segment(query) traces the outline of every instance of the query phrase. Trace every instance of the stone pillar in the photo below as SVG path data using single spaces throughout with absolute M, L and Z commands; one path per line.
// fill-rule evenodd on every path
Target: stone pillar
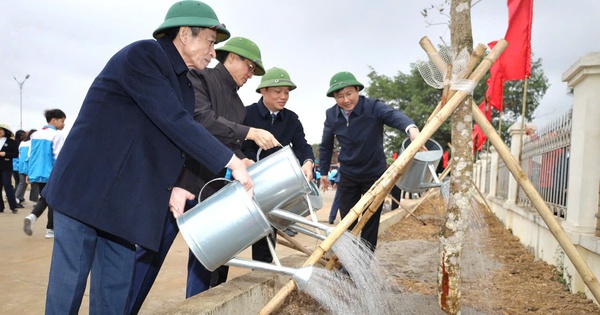
M 473 182 L 474 182 L 476 187 L 480 187 L 481 169 L 481 160 L 477 160 L 474 165 L 473 167 L 473 171 L 474 177 Z
M 585 55 L 580 59 L 563 74 L 562 80 L 567 83 L 568 87 L 573 89 L 573 105 L 571 143 L 569 162 L 569 173 L 567 197 L 567 212 L 565 228 L 584 233 L 595 233 L 595 215 L 598 210 L 599 199 L 598 186 L 600 179 L 600 51 Z
M 522 148 L 521 141 L 524 137 L 525 130 L 521 129 L 521 123 L 520 120 L 507 129 L 511 137 L 511 153 L 516 160 L 518 161 Z M 508 187 L 508 191 L 506 203 L 512 204 L 516 204 L 517 195 L 518 189 L 518 183 L 511 172 L 509 179 Z
M 481 174 L 480 179 L 481 177 L 481 182 L 479 186 L 479 188 L 482 193 L 483 194 L 488 193 L 484 190 L 486 190 L 486 184 L 488 175 L 487 174 L 487 170 L 489 169 L 490 165 L 490 154 L 488 153 L 485 153 L 481 154 L 481 162 L 482 160 L 481 167 Z
M 490 198 L 495 198 L 496 196 L 498 173 L 499 155 L 497 151 L 494 147 L 490 147 L 490 186 L 489 191 L 487 197 Z

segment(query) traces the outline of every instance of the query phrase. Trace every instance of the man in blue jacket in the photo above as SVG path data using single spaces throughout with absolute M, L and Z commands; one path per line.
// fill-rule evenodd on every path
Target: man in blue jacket
M 252 194 L 253 184 L 242 161 L 193 119 L 194 105 L 194 90 L 187 76 L 189 68 L 203 69 L 215 56 L 214 44 L 229 38 L 229 32 L 219 21 L 214 11 L 203 2 L 187 0 L 174 3 L 167 13 L 164 21 L 153 33 L 155 40 L 144 40 L 132 43 L 115 54 L 91 85 L 78 116 L 57 160 L 43 194 L 55 211 L 54 219 L 55 235 L 46 302 L 46 314 L 77 314 L 91 269 L 90 314 L 125 314 L 133 273 L 136 245 L 154 251 L 158 250 L 165 220 L 171 215 L 181 215 L 186 201 L 194 198 L 192 194 L 174 185 L 188 155 L 216 173 L 227 167 L 231 169 L 234 177 Z
M 321 143 L 319 149 L 321 181 L 322 190 L 326 190 L 331 185 L 327 177 L 330 166 L 334 142 L 336 137 L 341 148 L 338 158 L 340 166 L 340 181 L 338 185 L 339 201 L 339 208 L 342 219 L 348 214 L 350 210 L 380 177 L 386 171 L 386 160 L 383 148 L 383 132 L 384 124 L 406 133 L 412 140 L 418 136 L 419 130 L 412 120 L 403 113 L 385 104 L 379 100 L 365 97 L 358 94 L 365 87 L 349 72 L 339 72 L 331 78 L 327 96 L 335 99 L 336 105 L 326 110 L 326 116 Z M 377 236 L 382 208 L 381 205 L 376 212 L 368 221 L 361 232 L 361 237 L 375 250 L 377 243 Z M 357 222 L 349 227 L 350 231 Z
M 309 182 L 313 179 L 314 155 L 311 147 L 306 141 L 303 127 L 296 113 L 284 107 L 288 101 L 290 92 L 297 87 L 291 80 L 288 72 L 280 68 L 270 68 L 265 74 L 256 90 L 261 96 L 258 102 L 246 107 L 246 116 L 244 120 L 244 125 L 270 131 L 280 143 L 285 146 L 291 144 L 295 155 L 300 162 L 302 171 Z M 273 259 L 269 249 L 266 237 L 252 245 L 252 259 L 270 263 Z M 247 157 L 256 161 L 258 157 L 259 147 L 256 141 L 246 140 L 241 147 Z M 280 146 L 269 150 L 265 150 L 260 153 L 260 159 L 264 158 L 278 151 Z M 276 237 L 272 237 L 273 245 Z

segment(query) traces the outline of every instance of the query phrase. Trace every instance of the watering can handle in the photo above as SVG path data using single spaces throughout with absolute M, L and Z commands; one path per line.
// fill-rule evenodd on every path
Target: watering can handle
M 260 159 L 260 153 L 261 153 L 263 149 L 259 147 L 258 151 L 257 149 L 256 157 L 256 161 L 257 163 Z
M 260 154 L 263 150 L 263 149 L 259 147 L 259 149 L 257 151 L 256 157 L 256 161 L 257 163 L 260 159 Z M 279 147 L 283 147 L 281 148 L 285 147 L 283 145 L 279 145 Z M 289 146 L 291 147 L 292 145 L 290 142 Z
M 226 178 L 220 177 L 219 178 L 215 178 L 211 180 L 204 184 L 204 185 L 201 189 L 198 195 L 198 200 L 199 204 L 202 200 L 201 199 L 202 193 L 205 187 L 209 184 L 213 182 L 218 180 L 222 180 L 226 181 L 230 183 L 233 181 Z

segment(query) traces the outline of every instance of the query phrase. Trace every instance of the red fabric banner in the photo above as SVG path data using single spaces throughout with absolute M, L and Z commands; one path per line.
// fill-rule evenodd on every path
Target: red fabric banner
M 488 88 L 486 92 L 486 98 L 490 106 L 491 106 L 502 112 L 503 104 L 503 85 L 505 81 L 518 80 L 522 80 L 530 76 L 531 68 L 531 34 L 533 11 L 533 0 L 508 0 L 509 20 L 508 28 L 505 37 L 509 45 L 490 69 L 490 77 L 487 81 Z M 491 50 L 497 42 L 495 41 L 488 44 Z
M 472 135 L 473 150 L 473 154 L 474 152 L 482 150 L 483 146 L 483 145 L 487 139 L 487 138 L 481 128 L 478 124 L 475 124 L 474 127 Z
M 479 106 L 479 108 L 483 114 L 484 114 L 487 119 L 487 120 L 491 122 L 491 108 L 486 108 L 486 101 L 484 100 Z
M 504 81 L 518 80 L 522 80 L 529 77 L 531 69 L 531 37 L 533 6 L 533 0 L 508 0 L 509 20 L 508 27 L 505 38 L 509 44 L 507 48 L 502 54 L 499 59 L 503 67 Z
M 500 60 L 498 60 L 490 67 L 490 76 L 487 81 L 488 88 L 486 92 L 486 98 L 490 106 L 495 108 L 501 112 L 503 107 L 503 87 L 504 79 L 503 66 Z M 489 48 L 493 49 L 497 42 L 498 41 L 493 41 L 488 44 Z

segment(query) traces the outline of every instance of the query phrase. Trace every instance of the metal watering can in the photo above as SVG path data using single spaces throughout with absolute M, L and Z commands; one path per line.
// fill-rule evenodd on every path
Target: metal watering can
M 308 215 L 311 209 L 316 210 L 323 208 L 323 200 L 320 191 L 314 182 L 309 183 L 310 189 L 310 193 L 298 197 L 276 207 L 275 209 L 284 210 L 302 217 Z M 282 231 L 288 228 L 294 222 L 277 216 L 267 215 L 268 218 L 274 227 Z
M 227 185 L 211 196 L 177 218 L 177 223 L 183 237 L 190 249 L 198 259 L 208 270 L 213 271 L 218 267 L 224 264 L 247 247 L 272 232 L 271 226 L 258 204 L 248 194 L 239 181 L 234 181 Z
M 266 271 L 274 272 L 284 274 L 292 276 L 297 285 L 300 290 L 303 290 L 306 286 L 312 274 L 313 270 L 313 266 L 309 265 L 299 268 L 293 268 L 273 265 L 268 263 L 250 260 L 239 258 L 233 258 L 225 265 L 246 268 L 256 269 Z
M 238 181 L 231 182 L 214 194 L 177 218 L 178 225 L 184 239 L 196 257 L 207 269 L 212 271 L 227 262 L 246 248 L 272 232 L 271 224 L 265 215 L 276 206 L 305 195 L 311 191 L 310 185 L 303 174 L 298 161 L 290 147 L 286 146 L 282 149 L 249 167 L 248 171 L 255 185 L 254 196 L 252 200 Z
M 316 238 L 321 240 L 325 240 L 325 236 L 314 232 L 310 230 L 300 226 L 294 223 L 299 223 L 307 225 L 324 231 L 328 235 L 332 232 L 334 228 L 319 223 L 314 221 L 309 220 L 299 215 L 286 210 L 275 209 L 268 213 L 268 217 L 271 222 L 279 220 L 286 222 L 290 222 L 288 227 L 299 232 Z
M 428 151 L 421 152 L 417 152 L 406 168 L 403 174 L 399 179 L 395 185 L 402 190 L 411 193 L 420 193 L 430 188 L 442 186 L 437 176 L 436 171 L 437 166 L 442 157 L 443 153 L 442 147 L 435 141 L 430 139 L 424 144 Z M 402 153 L 410 144 L 412 142 L 408 138 L 403 141 L 401 151 Z
M 280 205 L 311 192 L 311 188 L 303 173 L 300 165 L 290 146 L 286 146 L 276 152 L 248 167 L 248 172 L 254 183 L 254 198 L 262 210 L 266 213 Z

